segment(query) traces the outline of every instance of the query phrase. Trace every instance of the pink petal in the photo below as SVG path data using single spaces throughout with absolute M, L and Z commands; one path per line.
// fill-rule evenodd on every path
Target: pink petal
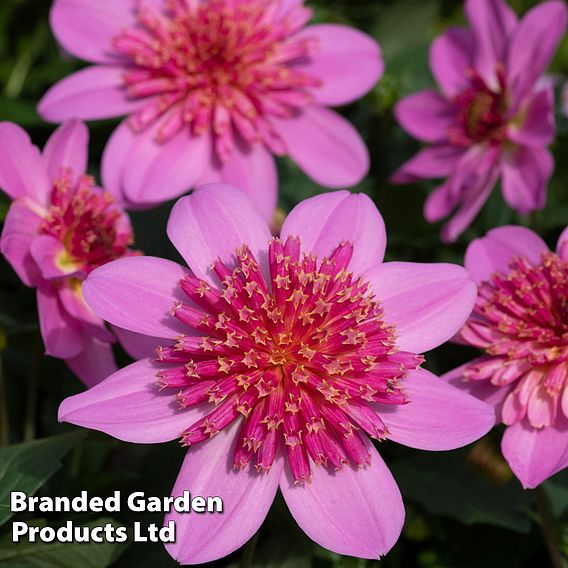
M 493 385 L 488 381 L 465 380 L 463 374 L 466 367 L 471 364 L 475 364 L 477 358 L 468 363 L 456 368 L 441 376 L 440 379 L 480 400 L 494 408 L 496 418 L 500 423 L 501 411 L 504 402 L 511 389 L 506 387 L 497 387 Z
M 526 420 L 509 427 L 505 431 L 502 441 L 502 448 L 503 454 L 511 468 L 522 484 L 525 489 L 534 488 L 550 477 L 568 466 L 568 419 L 559 414 L 554 426 L 538 429 L 531 427 Z
M 209 136 L 193 136 L 185 128 L 167 142 L 159 143 L 154 140 L 161 125 L 159 121 L 148 130 L 134 136 L 121 169 L 121 178 L 123 190 L 128 201 L 135 204 L 158 204 L 178 197 L 191 189 L 203 171 L 205 162 L 211 159 L 211 144 Z M 113 152 L 117 144 L 121 143 L 123 135 L 119 131 L 123 128 L 128 128 L 128 125 L 123 123 L 109 143 L 105 151 L 105 156 Z M 117 160 L 116 156 L 107 159 Z M 120 157 L 121 150 L 117 150 Z
M 227 160 L 214 169 L 208 168 L 196 183 L 196 187 L 205 184 L 221 182 L 236 188 L 246 193 L 252 202 L 267 222 L 272 221 L 277 203 L 278 193 L 278 178 L 275 161 L 271 153 L 261 143 L 250 146 L 239 145 Z
M 552 143 L 555 135 L 554 94 L 552 81 L 549 80 L 544 83 L 543 87 L 533 94 L 531 96 L 522 112 L 522 123 L 518 125 L 514 123 L 508 127 L 508 138 L 517 144 L 535 148 L 546 146 Z
M 223 179 L 222 165 L 220 161 L 216 156 L 214 152 L 209 160 L 204 164 L 204 168 L 199 179 L 195 182 L 195 187 L 199 187 L 203 185 L 212 184 L 221 184 L 226 183 Z M 230 185 L 227 181 L 227 185 Z
M 527 214 L 535 210 L 544 208 L 546 201 L 547 185 L 554 169 L 554 160 L 549 150 L 545 148 L 527 148 L 521 146 L 503 154 L 502 171 L 503 178 L 502 183 L 503 195 L 509 206 L 522 214 Z
M 426 90 L 409 95 L 398 102 L 395 108 L 395 116 L 400 125 L 411 135 L 421 141 L 433 143 L 442 143 L 447 141 L 449 128 L 455 125 L 457 118 L 457 108 L 450 102 L 436 91 Z
M 155 374 L 160 368 L 152 360 L 144 359 L 117 371 L 106 379 L 85 392 L 65 399 L 60 406 L 58 416 L 59 422 L 67 422 L 80 426 L 104 432 L 123 441 L 138 443 L 157 443 L 170 441 L 178 438 L 185 429 L 201 418 L 203 411 L 199 406 L 191 409 L 180 410 L 171 392 L 159 391 Z
M 498 179 L 500 171 L 497 163 L 498 155 L 498 150 L 494 149 L 487 150 L 474 147 L 463 156 L 454 173 L 448 181 L 448 187 L 449 195 L 462 202 L 457 211 L 443 229 L 441 235 L 443 242 L 454 242 L 459 236 L 470 224 L 479 212 L 491 193 Z
M 485 435 L 495 425 L 495 413 L 492 407 L 463 391 L 452 386 L 424 369 L 409 372 L 402 385 L 410 401 L 404 405 L 373 405 L 389 431 L 388 437 L 398 443 L 417 449 L 439 451 L 455 449 L 466 445 Z
M 43 205 L 47 204 L 48 198 L 51 188 L 42 157 L 40 151 L 31 141 L 27 133 L 17 125 L 7 122 L 0 122 L 0 189 L 13 199 L 28 197 Z
M 107 143 L 102 157 L 101 168 L 101 176 L 104 188 L 110 193 L 120 202 L 125 205 L 130 209 L 135 209 L 124 194 L 123 171 L 126 167 L 128 154 L 137 142 L 138 136 L 129 125 L 128 120 L 124 120 L 114 131 Z
M 266 266 L 266 250 L 271 237 L 267 224 L 245 194 L 229 186 L 218 184 L 210 184 L 202 187 L 189 196 L 179 200 L 172 209 L 167 230 L 169 238 L 196 276 L 217 282 L 210 268 L 215 260 L 219 259 L 232 265 L 236 250 L 246 243 L 262 266 Z
M 430 350 L 450 339 L 459 331 L 471 313 L 477 294 L 477 289 L 466 270 L 454 264 L 432 264 L 397 262 L 391 262 L 380 265 L 363 275 L 371 282 L 374 291 L 385 312 L 385 321 L 396 326 L 398 336 L 397 345 L 403 350 L 415 353 L 422 353 Z
M 62 306 L 70 317 L 75 320 L 81 325 L 84 332 L 88 335 L 93 336 L 104 342 L 112 343 L 117 342 L 114 334 L 108 330 L 103 320 L 91 310 L 84 300 L 81 290 L 75 283 L 69 280 L 66 280 L 59 284 L 59 299 Z
M 527 410 L 527 417 L 531 425 L 538 428 L 547 427 L 554 423 L 555 414 L 557 403 L 556 397 L 549 392 L 544 385 L 541 384 L 534 388 L 529 398 Z
M 274 10 L 273 21 L 278 22 L 279 20 L 288 16 L 292 13 L 292 11 L 299 7 L 303 7 L 304 3 L 304 0 L 277 0 L 276 4 L 278 4 L 277 8 Z
M 80 325 L 67 314 L 59 300 L 57 290 L 52 284 L 42 281 L 39 285 L 37 292 L 37 297 L 40 328 L 47 355 L 68 360 L 78 355 L 84 348 L 85 343 Z
M 82 288 L 85 301 L 97 315 L 112 324 L 141 334 L 172 339 L 183 333 L 187 333 L 188 328 L 176 320 L 169 312 L 177 300 L 187 300 L 179 286 L 179 281 L 184 277 L 186 270 L 176 263 L 163 259 L 145 256 L 122 258 L 102 266 L 92 272 L 83 284 Z
M 503 423 L 508 425 L 513 424 L 523 419 L 527 412 L 526 406 L 521 403 L 519 396 L 516 392 L 511 392 L 505 399 L 501 409 L 501 420 Z
M 437 222 L 449 215 L 459 202 L 459 194 L 453 194 L 451 191 L 451 184 L 447 181 L 446 181 L 431 192 L 427 197 L 424 204 L 424 216 L 427 221 L 431 223 Z
M 468 87 L 466 69 L 471 68 L 475 51 L 475 42 L 471 30 L 461 27 L 452 27 L 433 41 L 430 51 L 429 62 L 433 75 L 447 97 L 452 97 Z
M 117 337 L 119 342 L 127 353 L 136 360 L 155 357 L 157 347 L 165 345 L 171 342 L 166 338 L 158 338 L 136 333 L 116 326 L 112 326 L 113 331 Z
M 38 105 L 38 111 L 44 120 L 51 122 L 59 122 L 71 119 L 93 120 L 111 118 L 128 114 L 141 105 L 139 100 L 129 100 L 123 85 L 123 77 L 124 69 L 119 67 L 101 66 L 91 66 L 76 72 L 70 75 L 54 85 L 43 97 Z
M 448 176 L 453 171 L 465 151 L 457 146 L 444 145 L 424 148 L 409 160 L 402 165 L 390 178 L 391 183 L 400 184 L 406 184 L 415 182 L 424 179 L 440 178 Z
M 568 227 L 565 228 L 560 237 L 557 244 L 557 252 L 560 257 L 564 260 L 568 260 Z
M 114 358 L 112 347 L 109 343 L 103 342 L 95 338 L 91 338 L 85 342 L 85 347 L 79 355 L 65 361 L 70 368 L 88 388 L 92 387 L 108 377 L 116 371 L 117 367 Z
M 60 240 L 48 235 L 39 235 L 31 242 L 30 251 L 32 256 L 38 268 L 40 269 L 42 277 L 48 280 L 59 279 L 75 274 L 77 271 L 74 266 L 63 266 L 58 263 L 58 258 L 62 253 L 65 254 L 65 249 Z
M 38 233 L 42 218 L 33 211 L 24 200 L 18 200 L 12 203 L 5 219 L 0 242 L 0 250 L 25 285 L 32 287 L 36 286 L 40 276 L 40 272 L 30 252 L 31 245 Z
M 369 171 L 369 155 L 366 146 L 358 133 L 350 123 L 338 114 L 322 107 L 310 106 L 297 116 L 290 119 L 270 118 L 277 133 L 283 140 L 290 156 L 308 176 L 321 185 L 332 188 L 350 187 L 359 183 Z
M 294 36 L 294 41 L 304 39 L 317 40 L 317 50 L 306 60 L 294 65 L 302 72 L 321 81 L 321 86 L 310 90 L 318 104 L 329 106 L 337 106 L 346 104 L 356 100 L 368 93 L 379 80 L 384 70 L 384 66 L 379 45 L 369 36 L 354 28 L 332 24 L 321 24 L 309 26 Z
M 118 56 L 112 45 L 113 39 L 118 36 L 123 29 L 132 26 L 135 22 L 134 9 L 135 3 L 123 1 L 103 2 L 96 0 L 56 0 L 53 4 L 50 15 L 50 21 L 51 27 L 58 40 L 67 51 L 81 59 L 96 63 L 112 63 L 117 61 Z
M 371 464 L 359 470 L 348 466 L 339 471 L 334 471 L 321 466 L 312 468 L 312 480 L 304 485 L 296 485 L 289 471 L 283 476 L 280 486 L 284 498 L 295 520 L 308 536 L 318 544 L 338 554 L 377 560 L 394 546 L 400 534 L 404 521 L 405 512 L 399 489 L 389 470 L 371 443 L 367 441 L 367 446 L 371 456 Z
M 499 271 L 505 273 L 509 272 L 509 263 L 517 256 L 526 258 L 533 265 L 539 265 L 543 253 L 549 250 L 547 245 L 539 236 L 528 228 L 517 226 L 506 226 L 490 230 L 485 237 L 474 240 L 467 249 L 465 257 L 465 266 L 469 273 L 476 283 L 489 280 L 494 273 Z
M 558 0 L 553 0 L 539 4 L 527 12 L 516 29 L 509 47 L 507 64 L 509 85 L 513 106 L 520 103 L 546 70 L 552 59 L 565 32 L 568 18 L 568 10 L 564 1 Z
M 329 256 L 342 241 L 352 242 L 355 246 L 349 268 L 356 274 L 360 274 L 382 262 L 386 246 L 386 233 L 383 218 L 370 198 L 363 194 L 352 194 L 346 191 L 339 191 L 321 195 L 305 200 L 293 209 L 286 219 L 281 231 L 282 238 L 285 239 L 289 236 L 300 236 L 303 252 L 312 252 L 320 257 Z
M 48 177 L 52 181 L 60 177 L 62 168 L 69 168 L 72 170 L 74 177 L 84 174 L 87 169 L 88 159 L 89 131 L 85 124 L 76 120 L 72 120 L 61 126 L 51 135 L 44 148 L 43 155 L 47 170 Z
M 504 0 L 467 0 L 465 6 L 465 12 L 470 23 L 476 44 L 475 67 L 490 87 L 497 87 L 496 64 L 505 64 L 510 37 L 515 30 L 517 23 L 516 15 Z
M 223 513 L 199 515 L 195 513 L 169 513 L 164 522 L 175 521 L 177 536 L 176 543 L 165 546 L 172 557 L 182 564 L 201 564 L 226 556 L 240 547 L 252 537 L 263 522 L 275 497 L 284 461 L 278 457 L 268 473 L 260 474 L 255 471 L 233 470 L 233 455 L 239 424 L 235 423 L 212 438 L 189 449 L 172 492 L 172 496 L 180 496 L 185 491 L 190 491 L 191 495 L 208 497 L 219 496 L 223 502 Z

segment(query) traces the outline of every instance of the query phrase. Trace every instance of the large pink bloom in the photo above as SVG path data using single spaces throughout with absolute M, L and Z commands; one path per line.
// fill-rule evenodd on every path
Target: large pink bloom
M 452 242 L 468 227 L 483 205 L 500 178 L 504 200 L 521 215 L 545 206 L 547 184 L 553 169 L 553 159 L 547 147 L 553 140 L 555 132 L 552 82 L 543 75 L 566 29 L 567 10 L 565 2 L 555 0 L 543 3 L 530 10 L 520 22 L 504 0 L 466 0 L 466 12 L 471 28 L 451 28 L 433 43 L 430 53 L 430 67 L 442 91 L 427 90 L 411 95 L 399 102 L 396 108 L 397 119 L 405 130 L 418 139 L 432 145 L 422 150 L 396 172 L 391 179 L 396 183 L 407 183 L 422 179 L 447 178 L 428 198 L 425 205 L 425 217 L 432 223 L 455 212 L 443 230 L 442 239 Z
M 524 227 L 509 226 L 492 230 L 484 238 L 473 241 L 466 253 L 466 268 L 479 286 L 476 308 L 459 335 L 461 340 L 484 351 L 483 356 L 447 374 L 444 378 L 494 406 L 499 417 L 507 427 L 501 444 L 504 455 L 524 487 L 531 488 L 568 466 L 568 229 L 560 238 L 556 253 L 551 252 L 539 236 Z
M 103 179 L 107 187 L 121 189 L 127 202 L 137 206 L 152 205 L 177 197 L 198 184 L 225 181 L 247 192 L 267 220 L 273 216 L 277 194 L 277 177 L 273 155 L 288 155 L 319 184 L 335 188 L 355 185 L 365 176 L 369 163 L 367 150 L 354 128 L 340 116 L 325 107 L 349 103 L 368 92 L 382 75 L 383 65 L 379 47 L 368 35 L 341 25 L 316 25 L 305 27 L 312 14 L 300 0 L 127 0 L 102 2 L 98 0 L 55 0 L 51 14 L 52 29 L 60 42 L 71 54 L 96 64 L 70 76 L 52 88 L 38 105 L 44 119 L 57 122 L 69 118 L 96 119 L 129 115 L 109 141 L 103 160 Z
M 84 124 L 72 121 L 57 129 L 47 143 L 42 154 L 23 129 L 11 123 L 0 123 L 0 188 L 14 200 L 6 217 L 0 243 L 1 251 L 25 285 L 36 288 L 41 331 L 47 354 L 66 360 L 70 367 L 89 387 L 116 370 L 110 343 L 116 340 L 100 317 L 96 316 L 84 302 L 81 291 L 81 282 L 93 269 L 109 261 L 131 253 L 128 248 L 132 244 L 133 236 L 128 217 L 114 204 L 112 196 L 94 185 L 94 180 L 85 174 L 88 155 L 88 130 Z
M 189 450 L 173 494 L 189 489 L 195 495 L 221 495 L 225 504 L 224 515 L 171 515 L 177 522 L 177 541 L 168 551 L 181 563 L 202 563 L 226 555 L 247 541 L 261 524 L 279 487 L 296 521 L 314 541 L 338 553 L 374 559 L 391 549 L 400 533 L 405 513 L 397 485 L 369 438 L 388 439 L 416 448 L 447 451 L 478 439 L 495 423 L 491 408 L 419 368 L 422 354 L 452 337 L 468 318 L 475 298 L 475 286 L 463 268 L 448 264 L 382 263 L 386 244 L 385 227 L 379 212 L 367 197 L 341 191 L 306 200 L 289 214 L 280 239 L 271 239 L 269 228 L 245 195 L 225 185 L 205 186 L 176 204 L 169 220 L 168 235 L 192 271 L 172 262 L 148 257 L 122 259 L 95 270 L 83 285 L 86 301 L 103 318 L 124 329 L 151 337 L 141 347 L 160 345 L 156 354 L 121 370 L 89 392 L 65 400 L 60 409 L 59 419 L 103 431 L 128 442 L 156 443 L 181 438 Z

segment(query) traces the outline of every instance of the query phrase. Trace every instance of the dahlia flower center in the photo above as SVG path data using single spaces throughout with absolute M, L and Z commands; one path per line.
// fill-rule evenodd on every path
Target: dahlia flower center
M 193 445 L 208 439 L 239 418 L 241 423 L 233 459 L 235 468 L 244 468 L 251 462 L 259 472 L 271 468 L 279 447 L 285 452 L 295 481 L 309 480 L 312 463 L 338 469 L 349 463 L 363 467 L 371 459 L 361 434 L 381 439 L 389 434 L 372 403 L 399 405 L 407 402 L 400 385 L 408 370 L 416 368 L 422 361 L 420 356 L 396 350 L 395 329 L 384 321 L 383 312 L 368 284 L 347 270 L 354 249 L 351 244 L 342 242 L 328 258 L 318 259 L 312 255 L 300 256 L 300 239 L 290 237 L 284 245 L 278 238 L 270 242 L 268 253 L 269 274 L 265 274 L 247 245 L 236 251 L 236 266 L 232 269 L 219 260 L 211 267 L 221 283 L 219 289 L 189 273 L 180 283 L 188 301 L 175 303 L 172 314 L 188 327 L 188 334 L 179 337 L 176 344 L 158 348 L 158 360 L 162 367 L 157 373 L 160 388 L 176 390 L 180 409 L 201 405 L 204 416 L 182 432 L 182 444 Z
M 99 266 L 127 254 L 129 246 L 133 244 L 133 236 L 129 228 L 119 229 L 118 225 L 123 214 L 116 208 L 111 195 L 95 187 L 93 178 L 84 174 L 74 184 L 71 170 L 63 170 L 59 178 L 55 181 L 52 189 L 50 206 L 40 228 L 40 234 L 52 236 L 63 244 L 64 253 L 57 261 L 63 269 L 71 268 L 80 269 L 87 273 Z
M 502 72 L 498 73 L 500 85 L 497 90 L 492 90 L 474 70 L 467 70 L 471 86 L 456 96 L 455 101 L 458 108 L 459 120 L 459 126 L 450 129 L 450 137 L 453 143 L 468 146 L 479 143 L 487 142 L 493 144 L 498 144 L 502 142 L 505 136 L 506 120 L 506 99 L 504 89 L 504 76 Z
M 183 0 L 164 1 L 164 12 L 142 2 L 137 13 L 137 26 L 126 30 L 114 40 L 114 47 L 133 64 L 123 78 L 130 98 L 148 100 L 131 118 L 130 123 L 135 130 L 141 130 L 160 120 L 156 136 L 158 142 L 167 141 L 186 126 L 196 135 L 212 133 L 218 158 L 226 160 L 233 150 L 236 136 L 245 143 L 263 142 L 278 154 L 285 150 L 267 121 L 266 116 L 289 117 L 311 101 L 307 88 L 318 86 L 320 82 L 296 69 L 288 64 L 310 55 L 315 42 L 291 37 L 311 18 L 311 11 L 300 5 L 290 9 L 284 17 L 274 21 L 274 14 L 280 3 L 270 0 L 206 0 L 202 2 L 187 2 Z
M 568 415 L 568 263 L 552 253 L 546 253 L 538 266 L 531 265 L 526 258 L 517 258 L 510 263 L 510 271 L 506 274 L 496 273 L 491 280 L 481 284 L 474 313 L 462 331 L 462 336 L 471 344 L 484 349 L 487 356 L 468 366 L 465 377 L 472 380 L 490 380 L 495 386 L 508 387 L 514 384 L 503 408 L 503 421 L 511 425 L 527 416 L 531 424 L 537 428 L 553 424 L 559 411 Z

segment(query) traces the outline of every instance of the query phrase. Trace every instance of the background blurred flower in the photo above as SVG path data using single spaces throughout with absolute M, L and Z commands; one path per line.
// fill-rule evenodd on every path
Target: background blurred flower
M 430 55 L 430 68 L 442 92 L 430 90 L 419 92 L 403 99 L 396 105 L 396 116 L 403 128 L 415 137 L 432 145 L 422 150 L 395 173 L 391 180 L 396 183 L 407 183 L 422 179 L 448 177 L 446 181 L 429 196 L 423 213 L 429 222 L 436 222 L 456 211 L 441 233 L 444 241 L 454 241 L 471 222 L 483 205 L 497 182 L 501 178 L 503 195 L 510 207 L 523 215 L 545 206 L 547 184 L 553 169 L 553 159 L 547 147 L 553 140 L 555 132 L 552 81 L 543 76 L 566 29 L 567 9 L 565 2 L 555 0 L 537 5 L 519 21 L 510 7 L 502 0 L 467 0 L 465 9 L 471 28 L 452 27 L 432 44 Z
M 272 240 L 268 227 L 245 195 L 228 186 L 206 186 L 176 203 L 169 221 L 167 234 L 192 271 L 170 261 L 147 257 L 122 259 L 95 270 L 83 285 L 86 301 L 102 317 L 123 329 L 153 337 L 158 357 L 143 359 L 120 371 L 86 393 L 67 399 L 60 408 L 60 420 L 103 431 L 125 441 L 144 443 L 164 442 L 180 437 L 189 450 L 173 491 L 175 496 L 188 489 L 194 494 L 222 496 L 225 506 L 224 515 L 174 515 L 178 540 L 168 550 L 181 563 L 207 562 L 236 550 L 259 529 L 279 486 L 291 512 L 304 531 L 319 544 L 337 553 L 375 559 L 389 551 L 399 537 L 405 515 L 398 487 L 368 436 L 432 451 L 458 448 L 484 435 L 495 422 L 491 408 L 419 368 L 423 353 L 450 339 L 467 319 L 475 299 L 475 286 L 463 268 L 449 264 L 382 263 L 387 241 L 382 217 L 367 196 L 338 192 L 304 201 L 289 214 L 282 229 L 282 240 Z
M 508 427 L 502 440 L 502 450 L 512 469 L 525 487 L 534 487 L 568 465 L 568 230 L 564 231 L 558 243 L 556 253 L 552 253 L 538 235 L 523 227 L 509 226 L 491 230 L 486 237 L 474 241 L 466 252 L 466 268 L 479 287 L 478 298 L 473 314 L 458 336 L 465 343 L 485 350 L 483 356 L 448 373 L 444 378 L 494 406 L 499 417 Z
M 116 369 L 110 343 L 116 341 L 114 336 L 84 302 L 81 291 L 81 282 L 93 269 L 109 261 L 132 253 L 128 248 L 134 240 L 128 218 L 115 204 L 112 196 L 94 185 L 94 180 L 86 174 L 88 147 L 88 130 L 83 123 L 72 121 L 56 130 L 48 141 L 42 154 L 23 129 L 12 123 L 0 123 L 0 188 L 14 200 L 5 220 L 0 243 L 2 253 L 10 263 L 24 284 L 36 288 L 40 326 L 47 354 L 65 360 L 74 372 L 88 385 L 94 384 Z
M 379 46 L 365 34 L 345 26 L 328 24 L 305 27 L 312 13 L 301 1 L 273 0 L 207 0 L 203 2 L 130 0 L 102 3 L 98 0 L 55 0 L 51 14 L 52 29 L 62 45 L 73 54 L 97 65 L 77 72 L 52 88 L 39 103 L 40 114 L 50 122 L 71 118 L 96 119 L 129 115 L 110 139 L 103 161 L 103 181 L 110 190 L 123 191 L 126 201 L 135 206 L 151 206 L 173 198 L 202 183 L 224 181 L 247 192 L 266 219 L 271 220 L 276 204 L 278 183 L 273 154 L 291 156 L 305 172 L 321 185 L 332 187 L 353 186 L 368 173 L 369 159 L 366 147 L 350 123 L 325 107 L 352 102 L 369 91 L 381 76 L 383 67 Z

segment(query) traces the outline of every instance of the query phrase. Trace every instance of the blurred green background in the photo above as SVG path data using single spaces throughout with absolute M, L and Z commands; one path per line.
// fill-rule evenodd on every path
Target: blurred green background
M 76 495 L 85 488 L 92 495 L 106 496 L 119 489 L 125 493 L 144 490 L 147 495 L 165 496 L 169 493 L 184 455 L 178 445 L 140 446 L 124 444 L 103 435 L 56 424 L 58 403 L 66 396 L 80 391 L 81 386 L 61 362 L 44 357 L 38 330 L 34 291 L 24 288 L 3 258 L 0 262 L 0 345 L 8 412 L 10 447 L 0 449 L 0 568 L 77 568 L 164 568 L 176 566 L 160 544 L 102 545 L 11 545 L 11 521 L 19 519 L 56 526 L 70 519 L 80 523 L 99 522 L 93 515 L 46 515 L 43 519 L 21 514 L 8 520 L 7 493 L 16 484 L 40 495 Z M 531 492 L 525 492 L 511 475 L 499 452 L 499 428 L 481 442 L 456 452 L 429 453 L 409 450 L 386 441 L 379 448 L 392 469 L 405 497 L 407 519 L 400 541 L 381 563 L 339 557 L 316 546 L 297 528 L 280 497 L 256 537 L 241 550 L 211 566 L 274 567 L 347 567 L 380 566 L 391 568 L 545 567 L 550 566 Z M 552 245 L 568 221 L 568 120 L 557 111 L 558 135 L 553 148 L 557 162 L 546 209 L 528 219 L 518 217 L 507 208 L 496 190 L 476 221 L 454 246 L 442 246 L 438 237 L 440 227 L 427 224 L 422 217 L 422 205 L 427 192 L 436 185 L 428 182 L 406 187 L 388 186 L 388 176 L 420 147 L 393 122 L 392 106 L 401 96 L 433 84 L 427 65 L 429 43 L 449 25 L 463 22 L 462 3 L 451 0 L 323 0 L 306 2 L 315 8 L 315 20 L 346 23 L 366 31 L 380 42 L 386 62 L 386 74 L 370 95 L 341 111 L 359 128 L 372 154 L 372 172 L 356 190 L 371 194 L 385 218 L 389 237 L 388 260 L 462 262 L 466 244 L 492 227 L 513 222 L 532 226 Z M 54 127 L 42 123 L 34 108 L 47 87 L 82 65 L 59 51 L 48 26 L 49 0 L 0 0 L 0 120 L 17 122 L 29 131 L 36 143 L 43 144 Z M 156 210 L 133 215 L 138 247 L 149 254 L 175 258 L 175 253 L 165 236 L 165 225 L 171 203 Z M 300 200 L 323 191 L 288 161 L 281 161 L 281 207 L 287 212 Z M 550 499 L 562 549 L 568 554 L 568 471 L 548 481 L 544 487 Z M 440 374 L 471 358 L 472 350 L 449 344 L 427 355 L 427 368 Z M 116 123 L 100 122 L 91 125 L 91 172 L 97 176 L 102 150 Z M 568 43 L 565 39 L 551 70 L 562 80 L 568 77 Z M 134 520 L 161 523 L 161 515 L 136 516 L 124 512 L 113 520 L 126 526 Z M 536 2 L 517 0 L 511 3 L 520 14 Z M 0 195 L 0 221 L 5 217 L 10 201 Z M 125 365 L 129 359 L 117 350 L 119 361 Z

